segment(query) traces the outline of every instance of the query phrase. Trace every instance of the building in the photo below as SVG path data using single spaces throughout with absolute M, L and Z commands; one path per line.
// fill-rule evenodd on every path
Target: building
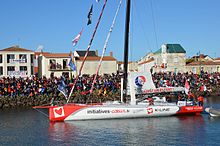
M 30 50 L 22 48 L 21 48 L 18 46 L 14 46 L 0 50 L 0 77 L 4 76 L 17 77 L 26 77 L 30 76 L 34 74 L 34 52 Z
M 155 64 L 155 60 L 152 58 L 149 59 L 145 61 L 140 61 L 142 62 L 138 63 L 138 70 L 139 72 L 143 72 L 147 70 L 151 70 L 154 66 Z
M 216 72 L 220 72 L 220 60 L 219 58 L 215 59 L 212 58 L 207 55 L 201 54 L 197 56 L 194 56 L 190 59 L 189 60 L 186 64 L 186 71 L 191 72 L 195 74 L 200 74 L 201 70 L 202 71 L 210 73 Z
M 183 47 L 179 44 L 163 44 L 159 50 L 153 53 L 150 53 L 146 55 L 138 61 L 138 71 L 143 71 L 147 69 L 152 69 L 153 72 L 176 72 L 174 73 L 181 72 L 185 72 L 185 68 L 186 62 L 185 63 L 186 57 L 186 52 Z
M 73 52 L 74 60 L 73 58 L 74 63 L 76 66 L 76 71 L 72 71 L 68 65 L 70 60 L 70 54 L 68 53 L 43 53 L 39 55 L 38 60 L 38 66 L 39 76 L 44 76 L 48 77 L 55 76 L 60 76 L 63 74 L 70 76 L 71 74 L 75 76 L 79 74 L 79 70 L 83 61 L 84 56 L 86 52 L 87 51 L 75 51 Z M 97 67 L 99 63 L 99 61 L 101 57 L 97 55 L 99 53 L 96 51 L 89 51 L 88 55 L 83 67 L 81 74 L 87 74 L 91 75 L 96 73 Z M 99 72 L 99 74 L 109 74 L 116 73 L 117 69 L 117 63 L 116 59 L 112 56 L 111 52 L 109 56 L 104 56 Z
M 137 66 L 137 62 L 130 62 L 132 61 L 128 62 L 128 72 L 131 72 L 138 71 Z M 117 61 L 117 70 L 119 73 L 123 73 L 124 71 L 124 62 L 122 61 Z
M 98 51 L 90 51 L 84 65 L 82 72 L 82 74 L 88 74 L 93 75 L 91 74 L 96 74 L 97 67 L 99 63 L 101 57 L 99 56 L 98 55 Z M 99 74 L 103 75 L 104 74 L 109 74 L 116 73 L 117 71 L 117 60 L 113 57 L 113 53 L 111 51 L 109 56 L 104 56 L 103 59 L 99 72 Z M 77 75 L 79 70 L 79 69 L 83 61 L 83 59 L 85 55 L 86 51 L 75 51 L 74 54 L 76 64 L 77 68 Z M 78 56 L 75 56 L 75 54 L 78 54 Z

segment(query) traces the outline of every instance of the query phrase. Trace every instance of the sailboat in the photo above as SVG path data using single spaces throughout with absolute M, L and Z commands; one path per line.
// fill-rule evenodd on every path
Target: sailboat
M 212 108 L 209 107 L 210 108 L 206 107 L 208 108 L 205 108 L 205 111 L 212 117 L 220 117 L 220 109 L 216 109 Z
M 167 104 L 157 105 L 137 104 L 136 99 L 136 95 L 135 88 L 133 82 L 139 82 L 142 86 L 144 79 L 150 77 L 146 73 L 144 74 L 141 73 L 139 74 L 132 72 L 128 73 L 127 69 L 128 67 L 128 59 L 129 37 L 130 10 L 131 0 L 127 0 L 126 7 L 126 18 L 125 29 L 124 52 L 124 76 L 123 85 L 124 93 L 123 99 L 126 99 L 127 91 L 127 85 L 129 82 L 129 88 L 130 102 L 113 103 L 85 104 L 68 103 L 61 106 L 56 105 L 54 106 L 49 106 L 33 107 L 36 108 L 49 108 L 49 121 L 68 121 L 87 120 L 110 119 L 114 119 L 137 118 L 158 117 L 167 116 L 182 115 L 195 114 L 193 115 L 200 114 L 203 110 L 203 106 L 192 106 L 172 104 L 173 105 Z

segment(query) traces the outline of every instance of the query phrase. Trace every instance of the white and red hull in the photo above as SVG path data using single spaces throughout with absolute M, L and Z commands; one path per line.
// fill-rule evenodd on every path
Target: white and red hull
M 203 107 L 199 106 L 184 106 L 180 107 L 176 105 L 154 105 L 150 106 L 142 105 L 128 105 L 124 104 L 114 105 L 96 105 L 76 104 L 65 104 L 67 105 L 59 106 L 51 106 L 47 107 L 49 110 L 49 117 L 50 121 L 69 121 L 88 120 L 109 119 L 116 119 L 133 118 L 137 118 L 158 117 L 167 116 L 180 115 L 184 115 L 199 114 L 203 111 Z

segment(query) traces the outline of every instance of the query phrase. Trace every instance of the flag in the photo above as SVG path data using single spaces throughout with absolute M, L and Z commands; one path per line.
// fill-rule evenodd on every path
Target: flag
M 185 86 L 185 92 L 188 96 L 188 94 L 190 87 L 190 86 L 187 80 L 186 79 Z
M 73 61 L 73 55 L 71 51 L 70 58 L 69 65 L 72 70 L 72 71 L 76 71 L 76 66 Z
M 38 91 L 39 93 L 43 93 L 45 90 L 45 88 L 41 87 L 43 88 L 39 88 Z
M 91 7 L 87 17 L 88 19 L 87 25 L 90 25 L 92 22 L 92 15 L 93 5 L 91 5 Z
M 67 86 L 62 78 L 61 81 L 59 85 L 58 84 L 58 89 L 66 98 L 68 95 L 67 96 L 68 92 L 66 88 Z
M 72 45 L 75 46 L 76 46 L 82 34 L 83 30 L 83 28 L 80 33 L 72 40 Z

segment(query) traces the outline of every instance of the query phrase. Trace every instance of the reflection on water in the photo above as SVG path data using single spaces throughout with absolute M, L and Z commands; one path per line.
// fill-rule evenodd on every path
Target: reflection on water
M 66 144 L 85 145 L 113 145 L 111 144 L 124 145 L 159 145 L 163 144 L 168 145 L 174 145 L 178 143 L 195 145 L 200 143 L 197 141 L 193 141 L 201 136 L 205 136 L 200 134 L 205 132 L 205 123 L 202 116 L 190 116 L 188 117 L 171 117 L 155 118 L 137 119 L 115 120 L 106 120 L 86 121 L 82 121 L 62 123 L 50 123 L 49 133 L 49 137 L 53 140 L 58 142 L 65 141 Z

